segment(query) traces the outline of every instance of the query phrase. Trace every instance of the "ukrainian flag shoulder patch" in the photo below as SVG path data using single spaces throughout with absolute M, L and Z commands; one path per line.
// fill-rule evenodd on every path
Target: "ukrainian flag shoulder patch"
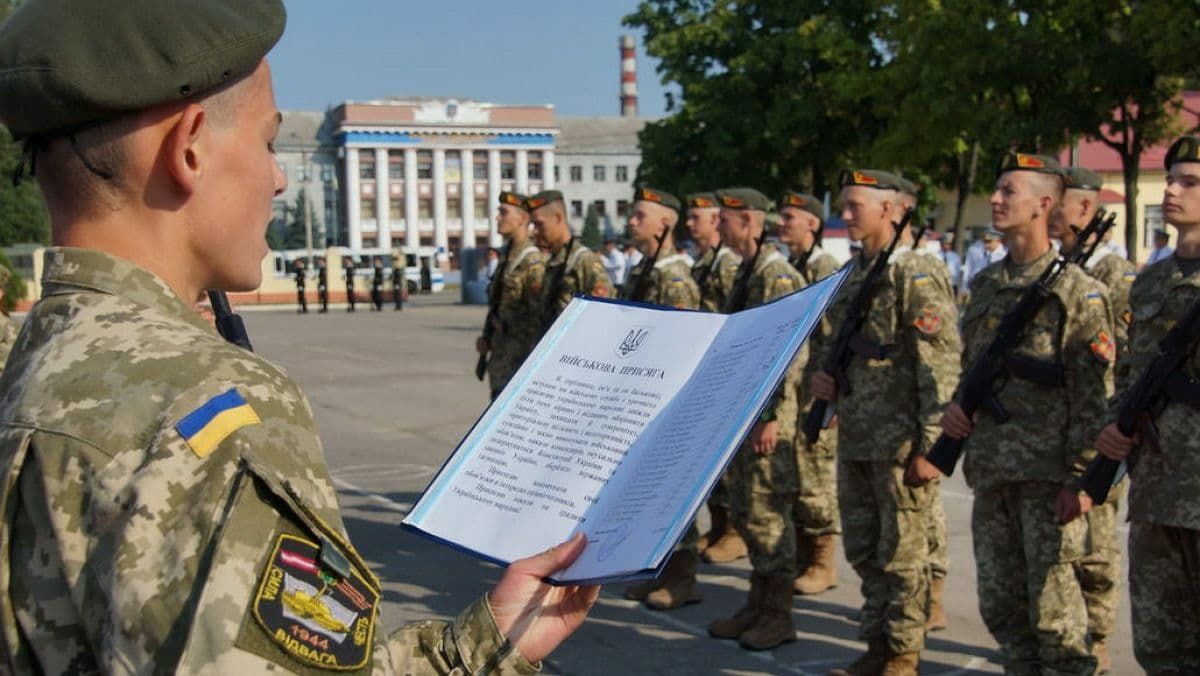
M 234 387 L 227 391 L 210 399 L 204 404 L 181 419 L 174 427 L 198 457 L 205 458 L 215 450 L 223 440 L 240 428 L 262 422 L 257 414 Z

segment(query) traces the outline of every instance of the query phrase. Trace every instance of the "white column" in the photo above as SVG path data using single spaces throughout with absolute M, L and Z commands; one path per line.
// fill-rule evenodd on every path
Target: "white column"
M 405 212 L 406 226 L 405 247 L 415 253 L 420 244 L 418 220 L 418 190 L 416 148 L 404 148 L 405 199 Z
M 359 148 L 345 147 L 345 181 L 346 207 L 348 238 L 348 246 L 352 249 L 361 248 L 361 226 L 360 221 L 361 199 L 361 189 L 359 181 Z
M 444 148 L 434 148 L 433 153 L 433 189 L 434 237 L 435 246 L 440 248 L 448 254 L 448 236 L 446 218 L 445 153 Z
M 544 150 L 542 154 L 543 158 L 543 184 L 545 190 L 555 189 L 555 154 L 554 150 Z
M 375 152 L 376 168 L 376 190 L 377 246 L 386 249 L 391 247 L 390 225 L 389 221 L 390 199 L 388 152 L 386 148 L 377 148 Z
M 474 221 L 474 192 L 473 161 L 474 151 L 470 149 L 460 149 L 461 173 L 460 203 L 462 214 L 462 228 L 461 240 L 463 248 L 474 248 L 476 245 Z
M 528 191 L 528 159 L 527 150 L 518 150 L 516 153 L 516 191 L 525 195 Z
M 496 230 L 499 196 L 501 186 L 500 171 L 500 152 L 495 149 L 488 149 L 488 192 L 489 246 L 498 247 L 502 245 L 502 239 Z

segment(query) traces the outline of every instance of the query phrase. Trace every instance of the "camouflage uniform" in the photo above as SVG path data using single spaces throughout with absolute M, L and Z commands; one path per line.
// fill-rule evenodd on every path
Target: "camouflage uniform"
M 542 288 L 546 257 L 528 241 L 520 251 L 507 251 L 503 267 L 491 283 L 501 283 L 499 301 L 493 322 L 488 369 L 489 381 L 493 397 L 502 390 L 530 352 L 540 336 L 542 325 Z
M 587 294 L 600 297 L 614 297 L 614 289 L 611 279 L 604 267 L 602 258 L 573 237 L 560 251 L 551 255 L 546 263 L 542 292 L 542 321 L 545 328 L 549 327 L 576 294 Z
M 939 493 L 937 481 L 915 489 L 904 484 L 903 475 L 911 454 L 926 452 L 940 432 L 937 422 L 958 378 L 960 345 L 953 293 L 935 258 L 897 250 L 881 277 L 862 331 L 864 354 L 857 356 L 846 373 L 852 391 L 838 393 L 838 491 L 846 556 L 860 577 L 864 602 L 859 635 L 870 643 L 885 638 L 889 650 L 898 654 L 919 652 L 924 644 L 928 589 L 928 509 Z M 829 316 L 832 326 L 839 327 L 872 262 L 859 255 L 852 260 L 852 273 L 831 305 Z M 882 353 L 867 351 L 868 342 L 880 347 Z
M 1140 665 L 1150 673 L 1200 673 L 1200 613 L 1195 600 L 1200 597 L 1200 420 L 1194 402 L 1170 401 L 1155 420 L 1159 435 L 1159 452 L 1144 447 L 1137 449 L 1131 473 L 1129 512 L 1130 597 L 1132 609 L 1134 652 Z M 1184 276 L 1174 256 L 1145 268 L 1134 283 L 1130 295 L 1132 315 L 1129 337 L 1129 360 L 1120 383 L 1122 390 L 1154 359 L 1161 338 L 1200 296 L 1200 271 Z M 1185 364 L 1186 388 L 1194 394 L 1200 377 L 1200 354 L 1193 353 Z
M 701 299 L 700 308 L 708 312 L 722 312 L 735 282 L 741 258 L 736 252 L 721 243 L 704 253 L 692 266 L 692 275 L 700 289 Z
M 1056 496 L 1062 488 L 1072 488 L 1093 452 L 1089 450 L 1112 390 L 1112 361 L 1115 355 L 1110 312 L 1104 287 L 1074 266 L 1068 266 L 1054 286 L 1054 293 L 1027 328 L 1014 355 L 1042 362 L 1045 374 L 1041 383 L 1012 374 L 1002 382 L 997 396 L 1012 418 L 1001 427 L 984 411 L 966 443 L 965 476 L 975 492 L 972 521 L 981 615 L 1001 648 L 1007 670 L 1019 673 L 1092 673 L 1097 663 L 1090 653 L 1085 606 L 1074 566 L 1082 555 L 1087 522 L 1081 518 L 1060 526 L 1054 514 Z M 1058 255 L 1052 249 L 1028 264 L 1016 265 L 1009 257 L 984 269 L 972 280 L 970 300 L 964 312 L 964 366 L 972 363 L 989 344 L 1000 319 Z
M 1077 565 L 1077 573 L 1083 593 L 1088 617 L 1088 631 L 1093 640 L 1104 640 L 1114 632 L 1122 570 L 1122 554 L 1117 532 L 1120 503 L 1125 491 L 1126 480 L 1111 488 L 1105 503 L 1094 506 L 1086 516 L 1087 530 L 1083 556 Z M 1124 258 L 1111 252 L 1101 250 L 1085 263 L 1084 270 L 1093 278 L 1105 284 L 1112 313 L 1117 355 L 1114 372 L 1116 378 L 1122 378 L 1128 360 L 1128 333 L 1131 316 L 1129 299 L 1131 286 L 1136 276 L 1134 265 Z
M 0 373 L 2 373 L 4 368 L 4 364 L 15 343 L 18 331 L 18 325 L 7 315 L 0 312 Z
M 82 249 L 49 249 L 43 278 L 44 296 L 28 316 L 26 336 L 0 381 L 0 512 L 5 516 L 0 531 L 0 653 L 8 670 L 19 673 L 163 672 L 260 673 L 280 669 L 309 673 L 322 665 L 376 674 L 498 669 L 526 673 L 532 669 L 498 633 L 485 598 L 451 622 L 422 622 L 380 635 L 380 585 L 347 538 L 308 402 L 283 372 L 255 355 L 226 343 L 158 277 L 114 256 Z M 231 397 L 237 406 L 213 417 Z M 300 606 L 300 620 L 282 611 Z

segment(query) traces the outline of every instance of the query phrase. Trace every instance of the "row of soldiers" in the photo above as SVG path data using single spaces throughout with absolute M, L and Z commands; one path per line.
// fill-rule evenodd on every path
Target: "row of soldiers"
M 703 538 L 691 527 L 658 579 L 625 590 L 651 608 L 668 609 L 701 600 L 695 581 L 699 554 L 721 561 L 740 545 L 748 550 L 753 570 L 748 601 L 735 615 L 711 623 L 711 636 L 737 640 L 746 649 L 768 649 L 793 640 L 792 593 L 817 594 L 837 584 L 833 558 L 839 533 L 862 586 L 861 636 L 868 650 L 839 674 L 917 673 L 926 633 L 946 626 L 941 597 L 949 564 L 938 468 L 925 457 L 940 436 L 965 440 L 967 480 L 974 490 L 972 525 L 981 613 L 1010 673 L 1094 673 L 1108 670 L 1107 640 L 1114 630 L 1121 564 L 1116 521 L 1123 483 L 1101 504 L 1092 504 L 1078 479 L 1099 448 L 1110 457 L 1125 457 L 1134 443 L 1108 426 L 1115 383 L 1126 384 L 1154 352 L 1155 342 L 1193 300 L 1198 269 L 1179 256 L 1151 269 L 1135 287 L 1133 265 L 1105 249 L 1065 269 L 1012 352 L 994 394 L 1004 410 L 967 416 L 961 407 L 961 377 L 988 346 L 1001 320 L 1060 254 L 1077 246 L 1078 227 L 1095 216 L 1102 179 L 1087 169 L 1061 167 L 1053 158 L 1012 152 L 1004 158 L 991 200 L 993 223 L 1006 239 L 1009 255 L 979 273 L 960 316 L 947 269 L 937 257 L 915 249 L 912 230 L 896 228 L 917 201 L 915 185 L 890 171 L 848 170 L 839 177 L 841 215 L 851 239 L 861 244 L 844 285 L 710 499 L 714 530 Z M 619 294 L 629 300 L 690 309 L 730 312 L 767 303 L 835 272 L 837 262 L 820 248 L 823 208 L 817 197 L 790 190 L 773 204 L 756 189 L 735 188 L 677 198 L 663 191 L 641 187 L 635 197 L 628 231 L 644 257 Z M 1166 452 L 1138 465 L 1159 500 L 1135 491 L 1130 510 L 1135 523 L 1132 556 L 1135 653 L 1151 674 L 1168 667 L 1200 668 L 1199 613 L 1179 603 L 1200 591 L 1196 461 L 1185 456 L 1196 443 L 1186 395 L 1179 395 Z M 501 232 L 512 241 L 494 288 L 491 336 L 478 347 L 492 350 L 493 397 L 574 293 L 608 296 L 614 292 L 599 259 L 570 236 L 560 193 L 551 190 L 528 199 L 505 194 Z M 1186 242 L 1192 225 L 1200 229 L 1200 207 L 1171 194 L 1200 189 L 1200 143 L 1184 139 L 1172 148 L 1164 213 Z M 834 338 L 853 309 L 865 312 L 850 342 L 854 356 L 843 370 L 833 365 Z M 691 269 L 674 251 L 672 229 L 683 214 L 700 253 Z M 811 440 L 799 424 L 815 400 L 835 402 L 836 412 Z M 778 246 L 762 242 L 772 206 L 778 212 Z M 527 218 L 551 257 L 547 263 L 528 239 Z M 850 308 L 867 279 L 872 279 L 867 308 Z M 886 256 L 881 275 L 869 273 L 880 256 Z M 1157 525 L 1137 529 L 1139 518 Z
M 408 293 L 404 268 L 400 260 L 396 257 L 393 261 L 390 277 L 390 295 L 396 311 L 402 310 L 404 300 Z M 376 256 L 373 260 L 370 295 L 373 311 L 381 311 L 385 303 L 384 291 L 386 274 L 381 257 Z M 297 292 L 298 313 L 303 314 L 308 312 L 307 288 L 308 277 L 307 266 L 305 259 L 297 259 L 293 264 L 293 275 Z M 357 300 L 355 287 L 356 267 L 351 258 L 347 257 L 343 261 L 343 278 L 346 290 L 347 312 L 354 312 Z M 325 258 L 316 258 L 316 276 L 318 299 L 321 314 L 328 312 L 328 275 Z

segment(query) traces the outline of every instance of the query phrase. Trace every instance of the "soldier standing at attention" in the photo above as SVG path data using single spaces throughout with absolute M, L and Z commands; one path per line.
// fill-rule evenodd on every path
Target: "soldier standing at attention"
M 1094 506 L 1085 516 L 1087 527 L 1084 555 L 1077 564 L 1077 572 L 1087 608 L 1089 637 L 1102 674 L 1111 668 L 1106 641 L 1115 629 L 1122 565 L 1122 555 L 1117 536 L 1119 504 L 1127 483 L 1123 481 L 1110 489 L 1106 502 Z M 1083 267 L 1090 276 L 1104 284 L 1113 313 L 1114 333 L 1117 349 L 1114 373 L 1117 380 L 1121 379 L 1127 362 L 1130 288 L 1137 275 L 1133 264 L 1107 247 L 1099 246 Z M 1076 234 L 1071 226 L 1082 228 L 1094 217 L 1099 206 L 1098 198 L 1103 182 L 1097 173 L 1081 168 L 1073 167 L 1065 169 L 1066 190 L 1060 203 L 1051 215 L 1048 228 L 1050 237 L 1060 240 L 1060 251 L 1070 250 L 1078 244 Z
M 793 586 L 794 592 L 808 595 L 821 593 L 837 585 L 836 552 L 837 538 L 841 533 L 837 498 L 836 467 L 837 433 L 835 429 L 822 430 L 816 443 L 809 444 L 798 424 L 793 444 L 796 452 L 799 484 L 793 514 L 797 543 L 797 577 Z M 789 249 L 789 262 L 803 277 L 806 287 L 836 272 L 839 267 L 837 260 L 821 248 L 820 241 L 823 225 L 823 203 L 813 195 L 787 190 L 777 202 L 779 218 L 779 241 Z M 811 406 L 806 377 L 796 378 L 788 395 L 796 398 L 798 415 L 803 415 Z M 809 373 L 816 368 L 807 342 L 796 359 L 800 368 Z M 815 330 L 826 338 L 833 332 L 825 317 Z
M 343 258 L 343 269 L 347 301 L 348 305 L 347 312 L 354 312 L 356 303 L 355 290 L 355 266 L 351 257 L 348 256 Z
M 306 294 L 306 268 L 304 259 L 297 259 L 294 264 L 294 278 L 297 289 L 298 313 L 308 313 Z
M 541 335 L 542 289 L 546 258 L 531 241 L 529 223 L 530 215 L 525 206 L 525 196 L 506 191 L 500 193 L 497 215 L 497 231 L 505 240 L 505 249 L 491 282 L 489 297 L 496 297 L 495 310 L 487 317 L 491 323 L 490 338 L 478 337 L 476 347 L 479 354 L 490 353 L 487 368 L 491 398 L 495 399 L 527 357 Z
M 711 312 L 722 312 L 735 282 L 741 258 L 733 249 L 723 243 L 718 226 L 720 208 L 715 193 L 695 193 L 687 196 L 686 226 L 697 248 L 697 258 L 692 267 L 692 275 L 699 289 L 701 310 Z M 729 516 L 730 475 L 726 473 L 720 480 L 711 493 L 707 503 L 711 519 L 710 531 L 699 539 L 698 549 L 705 561 L 712 563 L 728 563 L 746 556 L 748 551 L 746 543 L 736 531 Z
M 392 260 L 392 266 L 390 278 L 391 286 L 391 293 L 395 311 L 402 311 L 403 307 L 403 303 L 406 287 L 404 257 L 400 255 L 393 255 Z
M 1152 676 L 1200 673 L 1200 611 L 1195 602 L 1200 596 L 1200 426 L 1196 408 L 1200 398 L 1200 355 L 1193 351 L 1185 362 L 1169 401 L 1154 421 L 1159 435 L 1157 449 L 1121 434 L 1115 422 L 1115 408 L 1109 411 L 1108 422 L 1095 442 L 1098 450 L 1111 459 L 1126 460 L 1135 446 L 1139 446 L 1131 471 L 1129 506 L 1129 574 L 1134 652 L 1140 666 Z M 1133 319 L 1129 331 L 1128 367 L 1118 370 L 1118 390 L 1125 390 L 1156 356 L 1159 342 L 1200 298 L 1200 138 L 1186 135 L 1175 142 L 1166 154 L 1167 183 L 1163 199 L 1164 219 L 1178 230 L 1175 254 L 1143 269 L 1131 287 L 1130 302 Z
M 510 566 L 492 590 L 451 622 L 420 622 L 383 634 L 380 585 L 347 537 L 309 404 L 299 387 L 271 363 L 222 339 L 192 308 L 206 289 L 247 292 L 259 286 L 273 201 L 287 183 L 272 151 L 280 123 L 265 54 L 283 32 L 285 8 L 276 0 L 124 0 L 26 0 L 0 26 L 0 121 L 37 156 L 35 175 L 49 209 L 54 246 L 46 251 L 44 289 L 0 384 L 0 533 L 0 670 L 9 673 L 226 673 L 307 672 L 328 668 L 359 673 L 526 673 L 582 622 L 598 591 L 595 587 L 548 587 L 540 579 L 574 559 L 585 546 L 581 538 Z M 294 590 L 321 589 L 312 597 Z
M 372 267 L 373 271 L 371 291 L 372 311 L 381 311 L 383 304 L 384 269 L 381 257 L 375 256 L 372 261 Z
M 691 275 L 690 266 L 683 257 L 675 252 L 672 238 L 673 230 L 679 218 L 681 204 L 676 196 L 651 188 L 643 187 L 636 190 L 629 222 L 629 236 L 644 256 L 626 281 L 622 296 L 626 300 L 693 310 L 699 307 L 699 290 Z M 651 609 L 666 610 L 701 601 L 696 578 L 699 555 L 698 549 L 699 533 L 694 523 L 688 528 L 659 577 L 627 588 L 624 595 L 631 600 L 642 600 Z
M 787 395 L 800 373 L 793 361 L 775 398 L 766 408 L 731 463 L 732 485 L 739 489 L 730 496 L 733 523 L 748 545 L 752 568 L 751 585 L 747 604 L 731 617 L 712 622 L 707 629 L 714 638 L 737 639 L 743 648 L 762 651 L 796 639 L 792 615 L 792 588 L 796 573 L 796 542 L 792 514 L 797 491 L 796 455 L 793 445 L 797 415 L 795 399 Z M 743 257 L 742 267 L 749 272 L 746 308 L 755 307 L 787 295 L 805 286 L 802 277 L 773 245 L 764 245 L 759 253 L 759 241 L 771 203 L 761 192 L 748 188 L 731 188 L 716 192 L 721 208 L 719 222 L 723 239 Z
M 1093 674 L 1098 664 L 1090 649 L 1087 612 L 1075 569 L 1083 554 L 1090 500 L 1076 483 L 1094 453 L 1091 442 L 1102 421 L 1112 389 L 1112 364 L 1116 353 L 1106 289 L 1076 266 L 1068 266 L 1054 284 L 1051 297 L 1038 311 L 1009 360 L 1009 377 L 1001 382 L 995 396 L 1011 418 L 1001 424 L 986 409 L 969 420 L 958 403 L 950 403 L 940 423 L 949 437 L 964 439 L 964 473 L 974 492 L 972 526 L 981 616 L 1000 646 L 1006 671 L 1018 673 Z M 1003 234 L 1008 251 L 1006 258 L 983 269 L 973 280 L 963 320 L 964 366 L 969 367 L 991 343 L 998 322 L 1058 256 L 1049 239 L 1048 221 L 1064 191 L 1063 170 L 1053 158 L 1010 152 L 1003 158 L 991 202 L 993 226 Z
M 860 636 L 868 642 L 868 651 L 846 669 L 834 670 L 836 674 L 916 674 L 926 631 L 929 576 L 927 531 L 930 505 L 937 494 L 935 485 L 911 487 L 904 484 L 905 469 L 913 466 L 927 472 L 925 454 L 938 435 L 937 421 L 958 378 L 960 345 L 955 304 L 945 275 L 930 274 L 925 266 L 935 259 L 904 251 L 892 255 L 874 293 L 855 346 L 856 357 L 844 374 L 852 390 L 840 393 L 835 375 L 819 369 L 813 376 L 810 396 L 836 403 L 838 439 L 838 493 L 846 557 L 860 577 L 863 597 Z M 839 327 L 876 257 L 883 254 L 894 234 L 894 224 L 903 218 L 897 176 L 879 170 L 844 171 L 840 178 L 842 213 L 850 238 L 861 243 L 861 253 L 852 258 L 852 272 L 831 305 L 828 316 L 833 327 Z M 811 349 L 823 366 L 829 341 L 820 340 Z
M 546 264 L 542 298 L 542 329 L 539 336 L 544 333 L 576 294 L 587 294 L 599 297 L 611 297 L 615 295 L 613 284 L 603 264 L 602 258 L 573 236 L 566 218 L 566 210 L 562 193 L 556 190 L 546 190 L 527 198 L 525 203 L 540 242 L 546 245 L 550 255 Z
M 321 307 L 319 313 L 326 313 L 328 310 L 328 275 L 326 261 L 323 257 L 317 259 L 317 284 L 318 296 Z

